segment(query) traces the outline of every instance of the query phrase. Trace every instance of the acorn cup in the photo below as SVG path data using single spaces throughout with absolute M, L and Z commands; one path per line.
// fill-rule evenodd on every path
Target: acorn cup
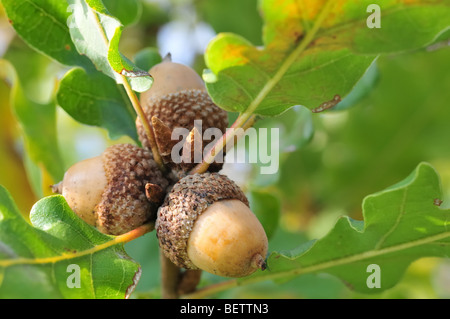
M 151 68 L 149 72 L 155 80 L 152 86 L 148 91 L 141 93 L 140 102 L 145 114 L 154 131 L 156 143 L 159 151 L 165 164 L 173 170 L 176 176 L 182 177 L 200 161 L 193 161 L 212 140 L 212 138 L 203 139 L 203 134 L 207 128 L 217 128 L 220 134 L 224 134 L 228 125 L 228 113 L 214 104 L 207 92 L 204 83 L 199 75 L 191 67 L 165 60 Z M 150 145 L 140 118 L 136 118 L 136 125 L 139 138 L 144 148 L 150 149 Z M 222 167 L 224 161 L 216 161 L 210 165 L 209 171 L 219 171 Z M 177 134 L 171 136 L 176 128 L 186 129 L 190 134 L 185 134 L 184 139 Z M 196 155 L 191 148 L 192 140 L 188 142 L 188 136 L 197 136 L 196 143 Z M 180 143 L 186 143 L 179 148 L 179 153 L 173 154 L 173 148 Z M 195 127 L 198 132 L 193 132 L 196 123 L 201 123 Z
M 160 246 L 165 255 L 176 265 L 181 268 L 192 269 L 201 269 L 210 273 L 226 277 L 239 277 L 248 276 L 258 269 L 266 269 L 265 260 L 268 248 L 268 241 L 265 231 L 257 218 L 249 208 L 248 200 L 240 188 L 226 176 L 210 172 L 202 174 L 188 175 L 176 183 L 166 197 L 163 205 L 159 208 L 156 223 L 156 228 Z
M 73 211 L 86 222 L 105 234 L 118 235 L 128 232 L 155 218 L 157 210 L 164 198 L 169 182 L 162 174 L 149 151 L 130 144 L 117 144 L 109 147 L 99 156 L 84 160 L 75 164 L 68 169 L 60 183 L 52 186 L 53 192 L 62 194 Z

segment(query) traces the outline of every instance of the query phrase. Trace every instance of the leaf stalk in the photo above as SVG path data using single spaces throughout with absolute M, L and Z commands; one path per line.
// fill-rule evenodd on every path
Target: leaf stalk
M 118 244 L 123 244 L 131 241 L 142 236 L 147 233 L 153 231 L 155 226 L 154 223 L 147 223 L 135 229 L 124 234 L 113 237 L 111 240 L 104 243 L 82 251 L 77 251 L 69 253 L 64 253 L 60 255 L 48 257 L 39 258 L 20 258 L 0 260 L 0 267 L 8 267 L 18 265 L 47 264 L 60 262 L 60 261 L 72 259 L 84 256 L 93 254 Z

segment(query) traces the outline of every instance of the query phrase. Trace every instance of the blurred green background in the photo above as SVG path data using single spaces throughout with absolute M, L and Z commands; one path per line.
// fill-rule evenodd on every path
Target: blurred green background
M 256 124 L 260 127 L 279 127 L 283 130 L 282 138 L 291 138 L 292 144 L 282 150 L 279 173 L 270 177 L 257 175 L 254 165 L 226 165 L 224 172 L 234 178 L 246 189 L 255 188 L 270 192 L 281 201 L 280 217 L 270 242 L 270 250 L 292 249 L 307 240 L 321 237 L 332 227 L 339 216 L 346 215 L 361 220 L 361 204 L 364 197 L 387 187 L 403 179 L 422 161 L 430 162 L 440 174 L 445 197 L 442 206 L 449 207 L 450 193 L 450 46 L 442 45 L 404 54 L 379 58 L 376 63 L 377 79 L 360 100 L 349 108 L 321 114 L 307 115 L 300 108 L 294 108 L 276 119 L 262 119 Z M 240 34 L 256 45 L 261 45 L 261 21 L 255 0 L 237 0 L 147 1 L 141 0 L 138 18 L 127 26 L 122 37 L 121 51 L 130 58 L 145 47 L 157 47 L 162 55 L 170 52 L 174 61 L 190 65 L 201 73 L 204 67 L 203 53 L 209 41 L 219 32 L 232 32 Z M 450 260 L 429 258 L 420 260 L 411 265 L 401 282 L 394 288 L 378 295 L 365 295 L 355 294 L 337 279 L 326 275 L 306 275 L 282 284 L 266 282 L 227 291 L 221 297 L 241 298 L 450 298 Z M 25 217 L 39 198 L 50 194 L 48 188 L 41 186 L 53 183 L 41 167 L 42 185 L 32 185 L 30 175 L 36 173 L 25 150 L 22 131 L 10 102 L 11 84 L 2 80 L 0 84 L 0 184 L 8 189 Z M 66 70 L 60 65 L 33 51 L 18 38 L 9 23 L 0 5 L 0 57 L 13 63 L 29 99 L 41 103 L 47 103 L 54 100 L 55 84 Z M 126 137 L 112 141 L 103 129 L 79 124 L 57 108 L 57 138 L 65 168 L 80 160 L 98 155 L 110 144 L 131 141 Z M 153 232 L 127 244 L 127 252 L 142 265 L 143 272 L 134 297 L 158 296 L 159 291 L 159 265 L 156 239 Z M 223 279 L 204 273 L 201 285 L 217 282 Z M 104 1 L 112 6 L 115 1 Z

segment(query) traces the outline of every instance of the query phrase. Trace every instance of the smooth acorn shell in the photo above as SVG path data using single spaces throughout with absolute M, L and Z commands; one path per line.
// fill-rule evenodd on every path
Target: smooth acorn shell
M 234 199 L 232 200 L 224 200 L 216 202 L 207 208 L 196 221 L 189 237 L 187 249 L 189 258 L 195 266 L 210 273 L 226 277 L 240 277 L 247 276 L 251 274 L 260 267 L 258 258 L 264 259 L 267 253 L 268 247 L 267 237 L 261 224 L 249 207 L 239 200 Z

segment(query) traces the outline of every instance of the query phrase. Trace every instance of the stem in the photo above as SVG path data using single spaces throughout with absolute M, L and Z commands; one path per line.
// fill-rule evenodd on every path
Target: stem
M 332 7 L 334 1 L 328 1 L 325 5 L 310 31 L 306 35 L 296 49 L 286 58 L 272 78 L 270 78 L 259 92 L 255 99 L 252 100 L 245 112 L 241 113 L 231 128 L 242 128 L 247 120 L 252 117 L 254 112 L 266 97 L 277 84 L 303 51 L 304 51 L 313 40 L 322 24 Z M 194 167 L 189 174 L 203 173 L 208 169 L 209 165 L 213 162 L 215 157 L 230 141 L 235 135 L 236 130 L 232 130 L 225 133 L 214 146 L 203 160 L 203 162 Z
M 121 80 L 122 78 L 122 83 L 132 104 L 134 109 L 139 117 L 142 123 L 148 139 L 150 144 L 151 149 L 155 161 L 162 172 L 166 172 L 166 169 L 164 165 L 156 143 L 154 133 L 138 99 L 135 93 L 132 89 L 125 75 L 120 74 Z M 93 10 L 89 10 L 93 18 L 97 25 L 104 42 L 107 47 L 109 47 L 109 40 L 102 26 L 98 16 Z
M 225 148 L 236 135 L 238 128 L 244 128 L 244 130 L 253 125 L 256 116 L 247 112 L 243 112 L 245 113 L 240 114 L 236 120 L 233 124 L 221 137 L 214 145 L 205 157 L 202 162 L 193 168 L 189 173 L 190 174 L 202 173 L 206 172 L 210 164 L 214 161 L 215 157 L 219 152 Z M 251 125 L 245 125 L 248 121 Z
M 160 154 L 157 146 L 155 137 L 154 132 L 142 107 L 135 93 L 132 89 L 126 77 L 122 75 L 123 84 L 131 102 L 134 108 L 142 123 L 148 139 L 149 141 L 153 157 L 159 168 L 164 172 L 166 171 L 162 158 Z
M 252 115 L 242 127 L 245 133 L 246 130 L 254 125 L 256 121 L 256 115 Z
M 76 258 L 95 253 L 115 245 L 129 242 L 145 234 L 154 230 L 154 223 L 149 223 L 141 226 L 133 230 L 121 235 L 115 237 L 111 240 L 102 244 L 93 247 L 89 249 L 77 252 L 69 253 L 65 253 L 61 255 L 57 256 L 48 257 L 40 258 L 19 258 L 3 260 L 0 260 L 0 267 L 7 267 L 16 265 L 31 264 L 43 264 L 54 263 L 65 260 Z
M 180 278 L 180 274 L 181 270 L 167 258 L 161 250 L 160 251 L 161 278 L 161 297 L 164 299 L 178 299 L 178 286 Z
M 192 270 L 194 269 L 186 269 L 181 275 L 181 277 L 178 286 L 178 295 L 182 295 L 191 293 L 195 291 L 197 286 L 200 281 L 202 273 L 202 270 L 198 269 Z

